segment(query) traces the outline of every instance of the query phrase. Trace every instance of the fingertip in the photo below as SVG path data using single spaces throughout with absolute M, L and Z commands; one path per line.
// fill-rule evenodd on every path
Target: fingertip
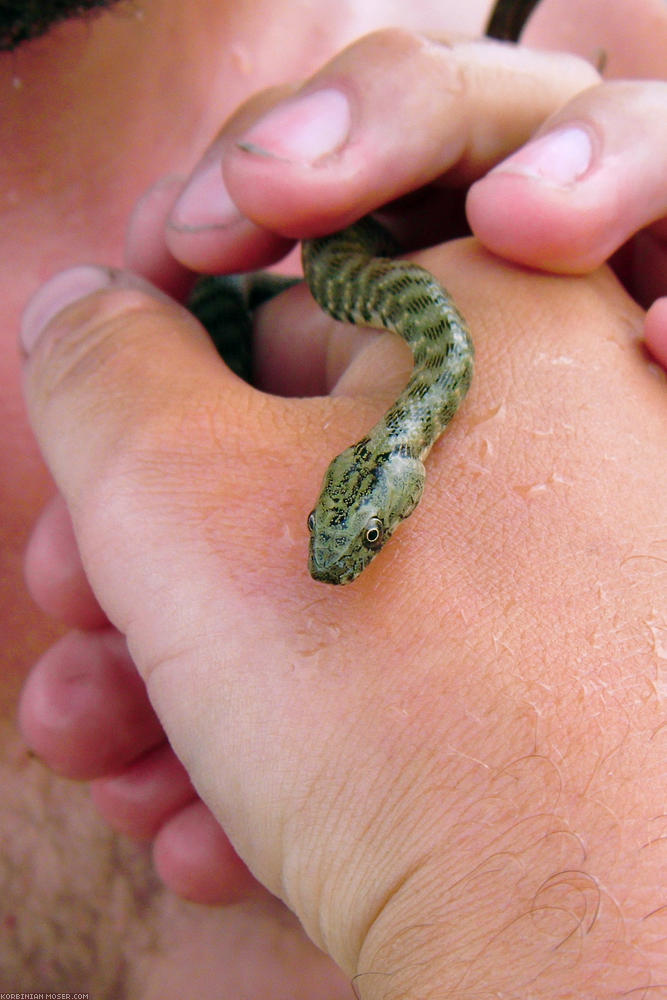
M 266 157 L 311 166 L 340 150 L 348 140 L 352 123 L 352 114 L 348 97 L 342 89 L 332 86 L 323 86 L 295 96 L 289 100 L 279 104 L 264 115 L 237 142 L 238 147 L 247 152 Z
M 634 235 L 664 216 L 665 182 L 659 153 L 667 138 L 660 110 L 664 108 L 667 84 L 661 81 L 613 81 L 584 89 L 563 106 L 529 142 L 499 164 L 469 190 L 467 205 L 469 224 L 482 243 L 493 252 L 520 263 L 562 273 L 581 274 L 597 268 Z
M 26 359 L 31 358 L 43 344 L 71 332 L 70 327 L 80 318 L 79 313 L 85 316 L 87 311 L 85 307 L 90 303 L 93 310 L 103 302 L 109 304 L 112 311 L 117 307 L 117 295 L 123 295 L 123 302 L 127 302 L 134 293 L 166 303 L 172 302 L 167 295 L 139 275 L 122 269 L 84 264 L 69 268 L 52 276 L 38 289 L 28 302 L 21 318 L 19 337 L 21 351 Z
M 483 245 L 494 254 L 514 262 L 529 265 L 536 264 L 543 254 L 543 246 L 546 234 L 541 217 L 533 218 L 526 228 L 525 213 L 526 181 L 519 177 L 492 172 L 470 186 L 466 199 L 466 215 L 472 232 Z
M 581 274 L 601 265 L 614 247 L 605 225 L 606 219 L 578 209 L 573 210 L 567 191 L 548 188 L 539 181 L 523 175 L 503 172 L 492 172 L 471 186 L 467 194 L 466 213 L 472 232 L 486 248 L 496 255 L 518 264 L 558 273 Z
M 657 362 L 667 371 L 667 296 L 658 299 L 651 305 L 645 317 L 644 336 L 647 347 Z
M 598 144 L 593 132 L 589 127 L 575 123 L 566 123 L 532 140 L 492 169 L 491 174 L 507 173 L 534 180 L 562 189 L 568 190 L 582 178 L 590 169 L 594 159 L 594 153 Z
M 182 300 L 188 293 L 195 279 L 191 269 L 174 257 L 167 244 L 165 230 L 170 214 L 183 188 L 185 181 L 181 175 L 168 175 L 158 180 L 138 201 L 131 215 L 126 235 L 125 256 L 128 268 L 143 276 L 175 299 Z
M 95 520 L 95 531 L 105 519 L 109 545 L 119 546 L 126 536 L 118 530 L 118 512 L 111 513 L 109 499 L 99 500 L 107 488 L 107 476 L 130 475 L 139 477 L 141 448 L 151 447 L 159 457 L 165 445 L 156 441 L 165 433 L 166 414 L 191 413 L 193 393 L 201 394 L 202 381 L 212 388 L 229 375 L 205 330 L 187 310 L 140 277 L 126 272 L 115 272 L 106 288 L 80 298 L 78 285 L 73 289 L 65 271 L 39 290 L 27 328 L 34 340 L 24 366 L 23 388 L 32 427 L 53 476 L 71 511 L 81 514 L 81 521 Z M 121 625 L 102 592 L 94 568 L 104 569 L 114 561 L 100 557 L 102 542 L 97 531 L 93 567 L 82 547 L 84 561 L 99 600 L 112 620 Z M 79 546 L 85 531 L 74 516 Z M 127 495 L 115 489 L 112 499 L 122 502 Z M 137 442 L 140 435 L 145 434 L 143 445 Z
M 115 772 L 129 761 L 156 744 L 163 738 L 162 728 L 148 700 L 145 689 L 129 657 L 124 639 L 113 628 L 90 633 L 69 632 L 45 653 L 29 674 L 21 695 L 18 714 L 20 727 L 25 740 L 40 758 L 56 772 L 69 778 L 84 780 Z
M 61 496 L 57 494 L 46 506 L 40 515 L 33 529 L 26 549 L 24 565 L 24 575 L 29 592 L 38 605 L 49 615 L 70 627 L 84 629 L 96 629 L 108 624 L 108 619 L 98 603 L 87 579 L 80 557 L 69 512 Z
M 228 225 L 189 226 L 169 220 L 165 232 L 166 246 L 173 257 L 192 270 L 204 274 L 227 274 L 250 271 L 269 266 L 283 258 L 294 244 L 294 240 L 257 225 L 249 219 L 239 218 L 238 222 Z
M 146 273 L 162 287 L 164 275 L 187 289 L 194 272 L 206 274 L 224 274 L 247 271 L 267 266 L 282 258 L 291 248 L 293 241 L 263 228 L 244 216 L 228 192 L 222 173 L 222 150 L 219 143 L 215 143 L 187 181 L 166 179 L 146 194 L 136 207 L 128 234 L 128 259 L 142 273 Z
M 193 902 L 206 905 L 229 905 L 264 892 L 236 853 L 218 822 L 204 803 L 199 800 L 178 812 L 163 825 L 154 841 L 153 854 L 155 867 L 163 882 L 176 894 Z
M 184 768 L 167 742 L 126 765 L 119 774 L 94 780 L 91 784 L 91 795 L 98 810 L 113 829 L 135 839 L 144 840 L 153 838 L 165 822 L 175 813 L 196 799 L 196 793 Z
M 112 269 L 86 265 L 80 265 L 61 272 L 55 275 L 42 285 L 29 301 L 22 315 L 19 334 L 22 353 L 28 358 L 35 351 L 53 320 L 73 304 L 112 286 L 117 275 Z

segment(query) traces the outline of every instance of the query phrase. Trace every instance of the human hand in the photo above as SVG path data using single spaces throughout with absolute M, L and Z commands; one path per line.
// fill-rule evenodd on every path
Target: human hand
M 440 170 L 446 183 L 458 174 L 461 182 L 469 181 L 529 133 L 551 109 L 597 77 L 586 63 L 568 57 L 529 53 L 509 47 L 467 42 L 449 49 L 424 43 L 402 33 L 390 32 L 361 41 L 322 73 L 339 78 L 343 68 L 352 77 L 355 93 L 369 103 L 363 116 L 373 124 L 373 97 L 381 115 L 357 147 L 355 164 L 341 171 L 339 162 L 297 172 L 279 161 L 268 165 L 278 179 L 278 197 L 265 176 L 248 187 L 248 197 L 258 197 L 266 187 L 267 211 L 288 212 L 296 208 L 283 198 L 281 184 L 306 195 L 304 215 L 312 226 L 333 203 L 332 227 L 347 220 L 341 213 L 346 198 L 357 197 L 357 212 L 410 186 L 419 186 Z M 190 782 L 166 747 L 159 754 L 119 777 L 99 782 L 94 789 L 100 806 L 114 825 L 135 835 L 155 836 L 158 868 L 171 886 L 195 899 L 220 900 L 248 890 L 249 883 L 220 830 L 200 803 L 195 806 Z M 68 532 L 67 516 L 58 500 L 42 520 L 30 550 L 28 570 L 34 592 L 48 610 L 81 629 L 105 620 L 89 593 Z M 168 227 L 171 245 L 185 259 L 206 268 L 259 265 L 285 249 L 286 241 L 238 216 L 234 225 L 206 225 L 203 230 Z M 314 340 L 297 348 L 301 363 L 294 379 L 294 340 L 288 324 L 274 326 L 268 313 L 256 330 L 258 383 L 268 390 L 291 394 L 326 391 Z M 413 95 L 416 112 L 426 109 L 429 121 L 414 122 L 412 155 L 397 157 L 395 148 L 404 138 L 401 134 L 378 136 L 378 131 L 403 119 L 386 119 L 386 89 L 378 96 L 369 83 L 389 57 L 400 95 Z M 131 253 L 150 274 L 168 287 L 178 283 L 162 252 L 162 230 L 153 242 L 146 238 L 161 220 L 154 195 L 144 203 L 132 230 Z M 253 118 L 257 101 L 275 100 L 274 95 L 260 95 L 224 132 L 195 176 L 216 180 L 219 156 L 241 171 L 238 185 L 243 198 L 243 170 L 258 168 L 234 147 L 233 138 Z M 71 760 L 54 759 L 59 768 L 82 777 L 107 774 L 111 762 L 100 750 L 93 725 L 92 742 Z M 135 701 L 141 689 L 132 685 L 128 706 L 125 702 L 126 684 L 113 670 L 104 687 L 103 701 L 118 692 L 120 714 L 136 712 Z M 132 758 L 155 741 L 154 719 L 140 739 L 109 751 L 112 763 Z M 454 114 L 448 118 L 426 98 L 438 78 L 453 84 L 447 91 Z M 412 218 L 412 240 L 424 221 L 411 201 L 408 213 L 393 215 L 404 232 Z M 404 169 L 400 176 L 388 170 L 392 156 Z M 157 192 L 158 208 L 163 195 L 173 196 L 173 189 L 162 187 Z M 77 656 L 71 646 L 81 640 L 69 638 L 66 657 Z M 432 236 L 444 234 L 439 216 Z M 424 199 L 432 216 L 431 190 Z M 207 195 L 215 207 L 215 190 Z M 429 139 L 429 146 L 420 145 L 423 135 Z M 511 110 L 512 129 L 506 125 Z M 439 195 L 449 198 L 444 187 Z
M 165 232 L 168 246 L 181 262 L 197 270 L 222 271 L 260 267 L 284 254 L 291 239 L 337 229 L 366 212 L 394 202 L 389 217 L 406 246 L 422 246 L 461 234 L 461 199 L 467 190 L 467 219 L 478 237 L 491 251 L 520 264 L 561 273 L 587 273 L 610 258 L 627 289 L 647 310 L 645 338 L 660 363 L 667 365 L 667 267 L 665 250 L 667 183 L 663 167 L 667 145 L 667 82 L 655 80 L 601 82 L 590 65 L 571 56 L 488 42 L 433 43 L 405 32 L 382 32 L 361 40 L 329 63 L 295 95 L 271 92 L 256 96 L 226 125 L 170 211 Z M 131 263 L 164 286 L 164 256 L 154 248 L 162 245 L 162 217 L 150 199 L 137 214 L 130 241 Z M 160 191 L 166 206 L 176 189 Z
M 393 30 L 374 35 L 354 45 L 321 72 L 324 78 L 349 79 L 348 89 L 367 105 L 358 115 L 362 140 L 356 144 L 353 162 L 344 169 L 320 172 L 320 189 L 307 168 L 302 179 L 292 177 L 292 205 L 268 196 L 283 225 L 299 208 L 304 226 L 342 225 L 349 218 L 388 199 L 442 178 L 443 184 L 424 193 L 425 213 L 411 200 L 409 210 L 393 214 L 406 242 L 424 241 L 425 214 L 433 215 L 431 194 L 448 203 L 450 214 L 460 215 L 462 191 L 447 187 L 457 173 L 463 185 L 531 133 L 544 116 L 598 76 L 583 60 L 520 51 L 511 46 L 465 42 L 448 48 Z M 119 653 L 117 639 L 111 637 L 101 650 L 96 698 L 114 707 L 109 716 L 140 719 L 143 732 L 133 730 L 129 745 L 120 738 L 125 728 L 118 724 L 112 738 L 100 744 L 96 711 L 82 710 L 66 740 L 38 741 L 41 754 L 69 776 L 100 779 L 92 787 L 99 806 L 114 827 L 135 836 L 153 837 L 157 868 L 171 888 L 199 901 L 225 901 L 255 889 L 219 827 L 196 796 L 186 774 L 167 746 L 137 763 L 137 758 L 157 741 L 156 721 L 146 702 L 138 708 L 141 686 L 130 682 L 132 668 Z M 95 627 L 106 621 L 86 583 L 62 504 L 58 498 L 41 519 L 28 553 L 28 578 L 39 603 L 54 616 L 79 629 Z M 185 263 L 208 270 L 261 266 L 285 251 L 291 241 L 236 215 L 232 224 L 167 225 L 169 244 Z M 296 347 L 289 323 L 273 324 L 270 309 L 255 326 L 256 382 L 266 390 L 289 395 L 328 391 L 315 335 Z M 177 186 L 162 183 L 141 203 L 129 235 L 129 262 L 171 292 L 181 292 L 190 279 L 165 253 L 163 221 Z M 275 93 L 256 96 L 223 131 L 196 173 L 195 189 L 203 180 L 206 212 L 220 206 L 220 158 L 242 170 L 254 164 L 235 144 L 235 138 L 255 121 L 258 106 L 277 101 Z M 77 673 L 92 655 L 90 638 L 73 635 L 51 653 L 46 662 L 57 674 L 75 661 Z M 412 100 L 409 156 L 400 130 L 386 135 L 388 98 L 386 79 L 396 88 L 395 100 Z M 431 239 L 453 234 L 439 216 Z M 58 700 L 52 690 L 48 703 L 52 707 Z M 296 190 L 306 196 L 302 208 Z M 344 359 L 333 362 L 339 371 Z M 401 172 L 389 168 L 399 163 Z
M 390 397 L 401 351 L 393 338 L 378 337 L 357 354 L 330 398 L 286 400 L 259 393 L 230 375 L 187 313 L 135 286 L 122 284 L 82 299 L 58 315 L 27 361 L 26 388 L 34 426 L 71 513 L 84 564 L 104 613 L 125 636 L 158 715 L 197 789 L 262 883 L 294 909 L 308 932 L 356 980 L 361 996 L 386 995 L 388 982 L 401 997 L 531 987 L 535 997 L 611 995 L 665 978 L 657 928 L 660 838 L 652 826 L 664 776 L 659 746 L 660 708 L 652 693 L 664 626 L 656 604 L 664 534 L 664 388 L 643 363 L 628 330 L 640 331 L 641 314 L 606 271 L 580 280 L 531 275 L 502 265 L 468 241 L 423 254 L 422 261 L 451 287 L 477 336 L 478 376 L 459 416 L 430 458 L 428 490 L 417 513 L 359 581 L 342 591 L 319 588 L 307 575 L 305 514 L 329 454 L 367 425 L 378 408 L 368 394 Z M 268 306 L 270 327 L 294 336 L 294 362 L 314 329 L 321 333 L 314 365 L 323 381 L 331 326 L 296 288 Z M 24 723 L 35 734 L 58 730 L 45 706 L 62 704 L 63 687 L 45 670 L 34 673 L 24 701 Z M 99 747 L 118 747 L 118 720 L 94 689 L 85 710 Z M 63 301 L 61 277 L 32 306 L 29 330 Z M 59 733 L 62 754 L 80 701 Z M 125 715 L 122 737 L 147 723 Z

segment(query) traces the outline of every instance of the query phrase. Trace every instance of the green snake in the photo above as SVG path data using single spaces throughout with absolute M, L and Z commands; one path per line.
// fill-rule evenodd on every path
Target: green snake
M 457 410 L 471 383 L 474 351 L 467 325 L 446 291 L 427 270 L 408 262 L 392 258 L 398 249 L 385 229 L 368 216 L 337 234 L 303 241 L 302 256 L 305 279 L 316 302 L 335 319 L 350 323 L 387 329 L 403 337 L 411 348 L 415 365 L 408 384 L 382 419 L 361 440 L 338 455 L 327 468 L 318 502 L 307 519 L 310 534 L 309 569 L 314 580 L 335 584 L 352 582 L 379 552 L 401 521 L 411 515 L 421 498 L 425 479 L 424 459 Z
M 414 372 L 402 394 L 366 437 L 336 457 L 327 470 L 319 500 L 307 519 L 310 532 L 309 567 L 313 579 L 338 585 L 353 581 L 383 546 L 400 522 L 411 514 L 421 498 L 425 476 L 423 460 L 456 411 L 471 382 L 474 350 L 466 324 L 447 293 L 427 271 L 414 265 L 390 259 L 398 250 L 385 230 L 367 217 L 337 234 L 303 242 L 304 276 L 317 303 L 337 320 L 385 328 L 406 339 L 414 356 Z M 235 279 L 208 277 L 199 284 L 189 305 L 206 326 L 224 357 L 241 376 L 250 378 L 249 344 L 251 327 L 247 309 L 252 308 L 253 287 Z M 497 0 L 485 33 L 491 37 L 516 41 L 537 0 Z M 257 302 L 276 293 L 275 285 L 268 293 L 261 289 Z
M 385 259 L 399 251 L 386 232 L 367 218 L 337 234 L 303 243 L 304 275 L 317 304 L 338 320 L 388 329 L 402 336 L 412 349 L 415 366 L 410 382 L 381 421 L 360 441 L 337 456 L 327 469 L 318 503 L 307 519 L 310 532 L 309 567 L 313 579 L 341 585 L 355 579 L 383 546 L 400 522 L 411 514 L 421 497 L 425 475 L 423 460 L 456 411 L 471 382 L 474 351 L 465 322 L 449 296 L 429 273 L 413 264 Z M 491 37 L 516 41 L 537 0 L 497 0 L 485 33 Z
M 410 381 L 388 412 L 363 439 L 335 458 L 327 470 L 319 499 L 307 522 L 310 530 L 309 570 L 315 580 L 341 585 L 355 579 L 420 501 L 425 479 L 424 458 L 454 415 L 469 386 L 473 364 L 473 346 L 464 321 L 449 296 L 429 272 L 413 264 L 392 258 L 399 250 L 389 233 L 369 216 L 335 234 L 303 242 L 304 276 L 317 303 L 335 319 L 393 330 L 407 341 L 414 356 L 414 368 Z M 198 282 L 188 304 L 206 328 L 229 366 L 244 378 L 251 379 L 250 350 L 252 309 L 296 280 L 261 274 L 241 277 L 207 276 Z

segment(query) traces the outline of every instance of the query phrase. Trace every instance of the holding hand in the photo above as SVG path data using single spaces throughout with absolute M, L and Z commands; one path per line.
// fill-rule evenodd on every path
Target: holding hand
M 198 791 L 257 878 L 291 907 L 313 937 L 372 998 L 377 981 L 390 977 L 399 995 L 421 997 L 460 984 L 499 990 L 509 966 L 516 991 L 530 979 L 536 997 L 572 988 L 592 997 L 601 962 L 619 954 L 619 925 L 610 901 L 625 889 L 623 952 L 610 993 L 644 984 L 661 961 L 649 948 L 658 906 L 659 837 L 649 835 L 663 776 L 659 706 L 649 694 L 660 627 L 655 605 L 664 495 L 664 391 L 638 355 L 627 326 L 639 327 L 640 313 L 608 275 L 578 281 L 529 275 L 504 267 L 466 241 L 422 256 L 421 262 L 450 284 L 477 334 L 478 377 L 431 470 L 431 489 L 402 534 L 350 588 L 319 590 L 306 573 L 304 515 L 326 456 L 365 425 L 377 406 L 366 389 L 394 356 L 394 341 L 380 336 L 358 355 L 331 398 L 287 400 L 260 394 L 228 373 L 187 313 L 133 286 L 113 286 L 61 310 L 30 352 L 25 379 L 34 426 L 72 515 L 84 565 L 101 606 L 126 639 L 156 711 Z M 121 732 L 103 700 L 88 700 L 85 715 L 96 742 L 122 768 L 133 734 L 145 733 L 145 712 L 127 716 Z M 35 705 L 63 703 L 55 650 L 25 693 L 24 722 L 36 737 L 55 732 Z M 63 303 L 57 283 L 42 294 L 42 316 Z M 303 327 L 323 322 L 297 288 Z M 621 773 L 600 763 L 623 746 Z M 565 943 L 577 937 L 576 962 Z M 281 303 L 274 303 L 274 323 L 280 327 Z M 77 728 L 75 699 L 67 725 Z M 641 803 L 626 792 L 642 785 Z
M 334 231 L 364 214 L 410 194 L 410 200 L 396 204 L 389 216 L 406 246 L 421 246 L 448 238 L 460 231 L 459 192 L 468 189 L 467 214 L 474 233 L 487 248 L 511 261 L 549 271 L 577 274 L 590 272 L 623 248 L 616 262 L 620 276 L 631 294 L 646 308 L 657 303 L 647 318 L 646 335 L 659 360 L 665 364 L 663 329 L 667 275 L 664 247 L 667 205 L 667 81 L 601 81 L 589 63 L 561 53 L 541 52 L 487 41 L 438 44 L 398 31 L 369 36 L 347 49 L 295 94 L 266 93 L 253 98 L 225 127 L 176 201 L 165 228 L 169 248 L 183 263 L 199 271 L 230 271 L 264 266 L 284 253 L 289 239 Z M 136 217 L 130 253 L 151 278 L 161 281 L 159 261 L 146 254 L 147 231 L 162 223 L 151 202 Z

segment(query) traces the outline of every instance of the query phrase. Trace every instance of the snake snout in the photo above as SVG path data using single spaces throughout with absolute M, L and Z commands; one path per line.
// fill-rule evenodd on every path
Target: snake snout
M 341 566 L 340 562 L 325 559 L 320 561 L 313 552 L 311 547 L 308 563 L 309 571 L 312 578 L 317 581 L 336 585 L 351 582 L 357 574 L 355 573 L 347 573 L 344 566 Z

